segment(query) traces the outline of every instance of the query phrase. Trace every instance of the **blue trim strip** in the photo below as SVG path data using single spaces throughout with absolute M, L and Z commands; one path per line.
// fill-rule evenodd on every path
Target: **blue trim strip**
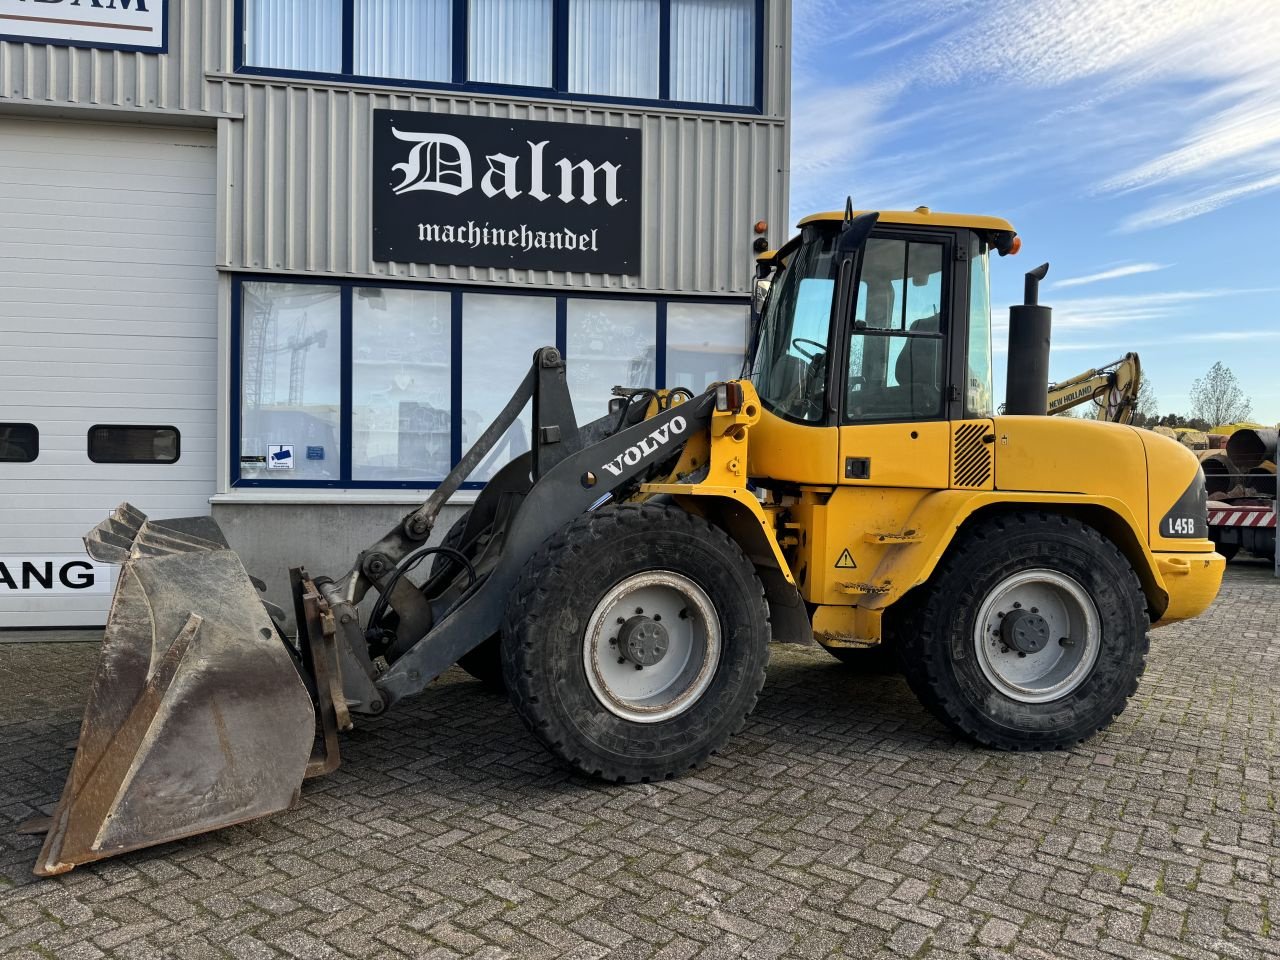
M 660 3 L 659 46 L 659 99 L 665 101 L 670 100 L 671 74 L 671 3 Z
M 232 277 L 230 321 L 229 405 L 229 485 L 235 488 L 240 482 L 242 391 L 241 373 L 242 327 L 242 278 Z
M 342 55 L 342 73 L 347 74 L 354 74 L 354 6 L 355 0 L 343 0 L 342 16 L 343 20 Z
M 348 480 L 352 477 L 353 447 L 353 385 L 354 373 L 353 284 L 342 284 L 340 290 L 340 345 L 341 353 L 339 431 L 340 456 L 339 461 L 339 478 Z
M 333 278 L 284 275 L 232 275 L 231 297 L 229 429 L 230 481 L 231 488 L 401 490 L 435 489 L 440 481 L 352 481 L 354 341 L 353 305 L 355 288 L 374 285 L 367 281 L 344 281 Z M 340 288 L 341 376 L 341 396 L 339 478 L 331 480 L 242 479 L 240 469 L 242 410 L 243 285 L 247 282 L 329 286 Z M 376 286 L 383 289 L 429 289 L 451 293 L 451 386 L 451 462 L 457 464 L 463 453 L 462 422 L 462 388 L 463 306 L 465 293 L 545 297 L 555 297 L 556 314 L 556 346 L 567 359 L 568 303 L 570 299 L 598 299 L 647 302 L 655 304 L 655 386 L 666 385 L 667 309 L 669 302 L 749 305 L 749 298 L 708 295 L 671 297 L 641 292 L 530 290 L 385 280 L 378 279 Z M 461 488 L 467 490 L 482 490 L 485 483 L 466 481 Z
M 453 85 L 464 85 L 468 78 L 469 50 L 468 46 L 469 0 L 453 0 L 452 25 L 453 36 L 451 73 Z
M 744 115 L 764 115 L 764 22 L 765 0 L 756 0 L 755 103 L 747 105 L 668 100 L 670 81 L 670 40 L 668 28 L 663 28 L 660 43 L 660 99 L 620 97 L 569 92 L 568 87 L 568 32 L 569 0 L 553 0 L 554 31 L 553 44 L 553 88 L 547 88 L 474 82 L 469 80 L 467 63 L 469 6 L 467 0 L 454 0 L 453 83 L 356 75 L 353 70 L 353 0 L 344 0 L 343 73 L 311 72 L 248 65 L 244 61 L 245 35 L 244 6 L 248 0 L 234 0 L 235 32 L 240 41 L 235 45 L 234 72 L 255 76 L 359 84 L 459 94 L 498 95 L 652 108 L 656 104 L 672 109 Z M 665 24 L 670 22 L 670 0 L 662 0 L 660 16 Z
M 463 341 L 463 292 L 454 289 L 451 293 L 451 323 L 450 344 L 451 366 L 450 410 L 451 428 L 451 441 L 450 464 L 455 465 L 461 460 L 463 453 L 462 423 L 463 401 L 462 397 Z
M 654 371 L 655 387 L 661 389 L 667 387 L 667 314 L 668 300 L 661 299 L 656 302 L 655 327 L 655 358 Z

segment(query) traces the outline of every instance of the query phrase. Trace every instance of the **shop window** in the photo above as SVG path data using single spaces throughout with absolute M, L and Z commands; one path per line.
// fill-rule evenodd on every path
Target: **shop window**
M 704 391 L 710 384 L 741 376 L 749 331 L 749 310 L 743 305 L 684 303 L 671 302 L 667 310 L 666 381 L 667 387 L 686 387 L 696 394 Z
M 356 75 L 412 80 L 446 82 L 452 80 L 452 20 L 453 0 L 355 0 L 354 9 L 353 69 Z
M 342 71 L 342 0 L 245 0 L 245 62 L 252 66 L 307 72 L 337 73 Z
M 607 299 L 569 299 L 567 306 L 567 332 L 566 353 L 570 391 L 579 423 L 587 423 L 606 414 L 614 385 L 652 387 L 656 382 L 656 303 Z
M 0 423 L 0 463 L 27 463 L 35 461 L 39 454 L 39 430 L 33 423 Z
M 341 292 L 338 286 L 267 282 L 245 282 L 242 286 L 241 346 L 241 426 L 240 473 L 243 478 L 284 481 L 332 481 L 340 476 L 340 422 L 342 373 L 341 346 Z
M 346 76 L 359 80 L 463 89 L 492 85 L 539 89 L 551 97 L 588 97 L 642 101 L 672 101 L 737 109 L 757 106 L 760 43 L 759 0 L 235 0 L 245 30 L 236 69 Z
M 671 0 L 670 29 L 670 98 L 678 101 L 732 105 L 751 105 L 755 100 L 756 0 Z
M 548 297 L 467 293 L 463 296 L 462 317 L 462 447 L 464 452 L 491 423 L 529 371 L 534 351 L 543 346 L 554 346 L 556 342 L 556 298 Z M 468 479 L 472 481 L 487 481 L 503 465 L 530 448 L 531 408 L 527 404 L 520 417 Z
M 569 0 L 569 88 L 570 92 L 631 98 L 655 99 L 659 97 L 660 0 Z
M 551 87 L 553 83 L 553 0 L 469 0 L 468 52 L 469 79 L 480 82 L 535 87 Z
M 356 287 L 352 304 L 352 479 L 358 481 L 439 481 L 452 466 L 451 344 L 452 296 L 446 292 Z
M 174 426 L 95 425 L 89 429 L 87 437 L 87 450 L 89 459 L 94 463 L 107 464 L 172 464 L 178 461 L 180 454 L 180 431 Z

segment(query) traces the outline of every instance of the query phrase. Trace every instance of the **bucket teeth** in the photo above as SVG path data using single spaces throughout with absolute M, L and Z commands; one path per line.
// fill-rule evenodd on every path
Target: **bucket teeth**
M 90 556 L 99 561 L 120 564 L 131 558 L 168 556 L 175 553 L 228 549 L 213 519 L 204 517 L 150 522 L 143 513 L 127 503 L 122 503 L 83 539 Z

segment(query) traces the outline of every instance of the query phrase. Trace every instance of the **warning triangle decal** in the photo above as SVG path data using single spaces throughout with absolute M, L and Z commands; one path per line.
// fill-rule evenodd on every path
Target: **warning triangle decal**
M 845 548 L 836 562 L 835 568 L 840 569 L 856 569 L 856 564 L 848 548 Z

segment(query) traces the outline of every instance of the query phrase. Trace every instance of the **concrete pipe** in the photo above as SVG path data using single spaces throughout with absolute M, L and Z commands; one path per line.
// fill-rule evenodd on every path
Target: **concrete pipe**
M 1226 448 L 1229 459 L 1244 473 L 1262 465 L 1266 461 L 1275 461 L 1277 450 L 1277 430 L 1264 428 L 1242 428 L 1231 434 Z
M 1228 492 L 1233 484 L 1231 475 L 1234 471 L 1224 451 L 1220 450 L 1205 450 L 1198 453 L 1203 473 L 1205 474 L 1206 490 L 1210 498 L 1216 494 L 1224 494 Z

